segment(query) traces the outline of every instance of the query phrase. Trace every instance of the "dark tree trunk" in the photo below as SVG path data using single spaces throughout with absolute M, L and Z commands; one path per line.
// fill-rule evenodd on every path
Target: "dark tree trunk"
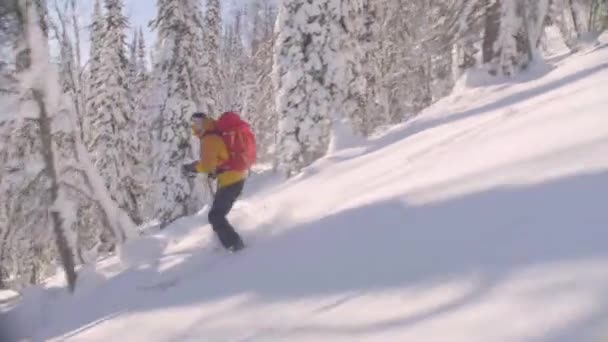
M 8 243 L 8 239 L 11 229 L 10 231 L 10 226 L 7 225 L 7 228 L 2 237 L 0 250 L 0 289 L 5 288 L 7 284 L 5 283 L 5 279 L 9 277 L 2 265 L 4 265 L 4 260 L 6 256 L 7 245 Z
M 52 137 L 51 118 L 47 110 L 45 99 L 46 95 L 43 90 L 34 88 L 32 89 L 32 96 L 38 107 L 38 122 L 40 131 L 41 147 L 41 152 L 44 161 L 45 167 L 44 171 L 49 178 L 50 184 L 50 191 L 52 204 L 55 204 L 59 196 L 59 182 L 55 160 Z M 52 220 L 53 230 L 55 241 L 65 274 L 70 291 L 74 291 L 77 275 L 75 269 L 74 257 L 64 232 L 63 221 L 59 213 L 55 210 L 51 210 L 50 215 Z M 24 6 L 19 9 L 18 17 L 25 38 L 30 28 L 30 22 L 29 13 L 32 6 L 36 6 L 37 13 L 45 13 L 42 7 L 45 4 L 43 0 L 34 1 L 32 0 L 26 0 Z M 27 48 L 19 53 L 17 64 L 21 72 L 32 67 L 31 52 L 30 42 L 25 39 Z M 42 32 L 47 35 L 45 19 L 42 15 L 40 20 Z
M 487 0 L 486 8 L 485 25 L 484 37 L 482 45 L 483 61 L 484 64 L 491 62 L 494 58 L 496 54 L 494 49 L 494 45 L 498 38 L 500 26 L 500 0 L 494 1 L 493 4 L 491 0 Z
M 580 29 L 580 25 L 579 25 L 575 9 L 573 0 L 569 0 L 569 5 L 572 17 L 574 27 L 576 32 L 576 36 L 579 37 L 581 32 Z

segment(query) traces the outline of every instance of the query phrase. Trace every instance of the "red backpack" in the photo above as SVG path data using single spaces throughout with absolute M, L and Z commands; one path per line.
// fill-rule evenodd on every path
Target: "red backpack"
M 211 132 L 221 136 L 228 150 L 230 156 L 228 160 L 220 165 L 219 169 L 223 171 L 246 171 L 255 163 L 257 154 L 256 149 L 256 142 L 255 137 L 248 123 L 241 118 L 236 112 L 225 112 L 216 120 L 216 132 Z

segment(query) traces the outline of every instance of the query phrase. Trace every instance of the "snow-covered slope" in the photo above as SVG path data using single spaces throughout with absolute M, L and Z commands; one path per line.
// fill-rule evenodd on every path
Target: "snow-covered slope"
M 608 80 L 608 45 L 565 58 L 557 57 L 514 80 L 474 88 L 485 81 L 473 73 L 463 78 L 453 95 L 445 99 L 414 120 L 362 144 L 336 139 L 331 154 L 288 182 L 277 184 L 267 178 L 265 188 L 254 184 L 230 216 L 251 246 L 237 256 L 213 252 L 213 239 L 203 210 L 199 216 L 178 221 L 174 227 L 134 243 L 133 249 L 143 253 L 126 269 L 111 257 L 97 266 L 104 279 L 92 279 L 71 298 L 57 294 L 44 309 L 47 315 L 37 334 L 53 341 L 487 341 L 603 341 L 608 338 Z

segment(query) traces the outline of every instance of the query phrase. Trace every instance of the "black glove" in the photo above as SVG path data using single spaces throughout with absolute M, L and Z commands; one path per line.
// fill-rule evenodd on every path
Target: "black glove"
M 184 175 L 189 177 L 196 176 L 196 162 L 192 162 L 194 163 L 190 163 L 182 165 L 182 172 Z

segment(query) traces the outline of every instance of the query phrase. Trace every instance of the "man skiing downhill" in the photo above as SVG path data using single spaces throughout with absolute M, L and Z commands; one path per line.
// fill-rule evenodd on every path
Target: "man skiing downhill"
M 234 252 L 244 248 L 244 244 L 240 236 L 226 218 L 237 199 L 242 193 L 247 175 L 248 169 L 255 158 L 255 141 L 249 127 L 236 113 L 226 112 L 217 120 L 209 117 L 205 114 L 200 112 L 192 115 L 191 121 L 193 134 L 200 139 L 200 160 L 182 166 L 183 172 L 187 174 L 200 173 L 205 173 L 213 178 L 217 178 L 217 189 L 212 206 L 208 215 L 209 222 L 224 248 Z M 239 147 L 239 142 L 244 146 Z

